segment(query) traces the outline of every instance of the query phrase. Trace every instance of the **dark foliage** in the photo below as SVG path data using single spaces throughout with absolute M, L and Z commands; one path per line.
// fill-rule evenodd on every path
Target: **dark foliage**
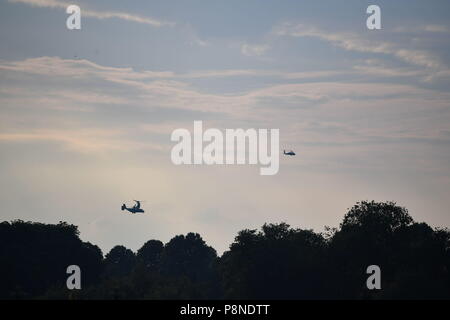
M 176 236 L 165 245 L 157 240 L 149 240 L 135 253 L 122 246 L 115 246 L 104 258 L 98 247 L 80 240 L 77 227 L 66 223 L 52 225 L 19 221 L 0 223 L 0 271 L 3 278 L 0 290 L 0 299 L 223 299 L 450 299 L 450 232 L 446 229 L 433 229 L 425 223 L 415 223 L 406 210 L 392 202 L 362 202 L 349 209 L 338 229 L 327 228 L 325 233 L 317 233 L 311 230 L 295 229 L 285 223 L 264 225 L 261 230 L 241 230 L 228 250 L 219 258 L 215 250 L 207 245 L 199 234 L 190 233 Z M 66 267 L 73 264 L 80 266 L 82 273 L 82 290 L 67 290 L 66 285 Z M 378 265 L 381 269 L 382 290 L 368 290 L 366 284 L 367 275 L 366 268 L 370 265 Z
M 19 221 L 7 222 L 0 223 L 0 273 L 2 277 L 0 289 L 0 298 L 23 299 L 38 297 L 51 288 L 65 286 L 67 276 L 66 269 L 68 265 L 78 265 L 83 271 L 83 280 L 86 285 L 93 285 L 99 281 L 102 270 L 102 252 L 98 247 L 80 240 L 77 227 L 62 222 L 56 225 L 51 225 Z

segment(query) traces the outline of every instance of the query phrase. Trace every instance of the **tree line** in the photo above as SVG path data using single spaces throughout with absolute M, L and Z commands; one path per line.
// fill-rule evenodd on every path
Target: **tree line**
M 176 236 L 165 244 L 158 240 L 149 240 L 136 252 L 119 245 L 114 247 L 104 256 L 99 247 L 88 242 L 80 241 L 78 227 L 64 222 L 54 225 L 17 220 L 0 223 L 0 299 L 450 299 L 450 231 L 445 228 L 432 228 L 425 223 L 414 222 L 406 209 L 393 202 L 362 201 L 357 203 L 347 212 L 338 228 L 327 228 L 321 233 L 306 229 L 292 228 L 287 223 L 264 224 L 260 230 L 245 229 L 239 232 L 227 251 L 220 256 L 196 232 Z M 66 286 L 67 275 L 66 268 L 70 265 L 78 265 L 82 271 L 82 290 L 69 290 Z M 378 265 L 381 271 L 381 290 L 369 290 L 365 282 L 369 276 L 365 271 L 369 265 Z

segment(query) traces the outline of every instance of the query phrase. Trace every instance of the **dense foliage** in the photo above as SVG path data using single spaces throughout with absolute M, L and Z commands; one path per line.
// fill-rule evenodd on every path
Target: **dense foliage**
M 410 299 L 427 298 L 450 299 L 450 232 L 446 229 L 433 229 L 425 223 L 415 223 L 405 208 L 399 207 L 394 203 L 360 202 L 349 210 L 338 229 L 327 228 L 325 233 L 317 233 L 311 230 L 294 229 L 285 223 L 264 225 L 261 230 L 241 230 L 229 248 L 220 258 L 212 247 L 207 246 L 199 234 L 190 233 L 177 236 L 165 244 L 157 240 L 149 240 L 136 253 L 122 246 L 116 246 L 104 257 L 99 247 L 80 240 L 77 227 L 63 222 L 55 225 L 17 221 L 0 223 L 0 270 L 2 278 L 0 289 L 0 299 L 241 299 Z M 79 265 L 82 271 L 82 290 L 68 290 L 66 286 L 66 267 L 72 264 Z M 373 264 L 381 266 L 382 290 L 368 290 L 366 286 L 366 268 Z

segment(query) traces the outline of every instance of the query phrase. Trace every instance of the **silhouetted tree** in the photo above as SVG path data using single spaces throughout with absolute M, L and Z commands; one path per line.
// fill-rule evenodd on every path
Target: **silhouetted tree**
M 101 250 L 96 246 L 80 240 L 77 227 L 63 222 L 56 225 L 18 221 L 0 223 L 0 272 L 2 279 L 0 290 L 0 299 L 42 298 L 47 299 L 216 299 L 220 298 L 245 299 L 450 299 L 450 233 L 447 228 L 433 229 L 425 223 L 414 222 L 407 210 L 393 202 L 373 202 L 363 201 L 350 208 L 338 228 L 326 228 L 324 233 L 317 233 L 311 230 L 295 229 L 284 223 L 263 225 L 261 231 L 245 229 L 239 232 L 228 250 L 219 259 L 215 250 L 206 244 L 199 234 L 178 235 L 165 244 L 157 240 L 149 240 L 136 253 L 122 246 L 116 246 L 103 258 Z M 82 291 L 69 291 L 66 287 L 66 267 L 73 264 L 80 266 L 82 273 Z M 378 265 L 381 269 L 381 280 L 382 290 L 367 290 L 366 281 L 369 276 L 366 272 L 368 265 Z
M 2 274 L 2 284 L 0 288 L 0 298 L 6 299 L 29 298 L 39 296 L 52 287 L 58 287 L 65 286 L 67 275 L 66 270 L 69 265 L 78 265 L 83 271 L 83 280 L 82 284 L 87 286 L 96 283 L 99 279 L 102 269 L 102 253 L 99 247 L 80 241 L 78 227 L 62 222 L 56 225 L 26 222 L 19 220 L 10 223 L 4 222 L 0 224 L 0 274 Z
M 334 235 L 330 243 L 330 254 L 336 281 L 334 287 L 336 291 L 335 295 L 340 298 L 369 298 L 398 297 L 423 298 L 448 296 L 449 286 L 445 284 L 447 292 L 437 283 L 448 283 L 449 271 L 446 261 L 450 251 L 446 248 L 444 232 L 436 233 L 428 225 L 415 223 L 405 208 L 397 206 L 394 202 L 377 203 L 377 202 L 358 202 L 345 216 L 340 228 Z M 366 269 L 369 265 L 379 265 L 382 271 L 382 290 L 368 291 L 365 282 L 367 278 Z
M 221 260 L 221 270 L 226 298 L 257 299 L 275 299 L 318 298 L 327 296 L 325 288 L 327 276 L 325 254 L 326 242 L 322 236 L 309 230 L 292 229 L 285 223 L 279 224 L 265 224 L 260 232 L 253 230 L 244 230 L 239 233 L 229 251 L 225 252 Z
M 204 298 L 210 295 L 214 296 L 218 293 L 217 255 L 215 250 L 211 247 L 207 246 L 199 234 L 193 233 L 189 233 L 185 236 L 181 235 L 175 237 L 168 242 L 165 246 L 161 256 L 161 262 L 160 269 L 162 275 L 177 278 L 185 278 L 191 282 L 197 289 L 195 293 L 196 298 Z
M 160 241 L 156 240 L 149 240 L 138 250 L 136 255 L 138 263 L 142 264 L 146 269 L 155 270 L 159 267 L 162 253 L 164 248 L 164 244 Z
M 134 253 L 130 250 L 123 246 L 119 245 L 112 248 L 109 253 L 105 257 L 105 272 L 104 274 L 106 278 L 121 277 L 125 276 L 130 274 L 135 265 L 136 261 L 136 257 Z

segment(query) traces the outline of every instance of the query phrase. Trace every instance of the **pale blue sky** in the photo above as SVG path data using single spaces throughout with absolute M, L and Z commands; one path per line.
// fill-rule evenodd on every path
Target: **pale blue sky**
M 260 227 L 264 223 L 285 221 L 296 227 L 322 229 L 324 225 L 337 226 L 348 208 L 359 200 L 393 200 L 408 208 L 415 219 L 437 226 L 450 226 L 450 152 L 450 1 L 245 1 L 72 1 L 81 7 L 82 30 L 67 31 L 65 7 L 70 3 L 57 0 L 0 0 L 0 182 L 1 220 L 20 219 L 47 222 L 67 221 L 80 226 L 82 238 L 97 244 L 106 252 L 115 244 L 123 244 L 135 250 L 152 237 L 166 241 L 179 233 L 198 232 L 220 252 L 224 251 L 240 229 Z M 203 120 L 206 127 L 229 128 L 280 128 L 281 146 L 298 152 L 295 158 L 282 158 L 279 175 L 261 178 L 258 166 L 194 167 L 173 165 L 170 160 L 170 133 L 181 126 L 192 130 L 193 120 Z M 366 28 L 366 9 L 369 4 L 379 4 L 382 14 L 382 30 L 371 31 Z M 143 204 L 148 213 L 142 216 L 127 216 L 120 211 L 121 203 L 135 198 L 146 200 Z

